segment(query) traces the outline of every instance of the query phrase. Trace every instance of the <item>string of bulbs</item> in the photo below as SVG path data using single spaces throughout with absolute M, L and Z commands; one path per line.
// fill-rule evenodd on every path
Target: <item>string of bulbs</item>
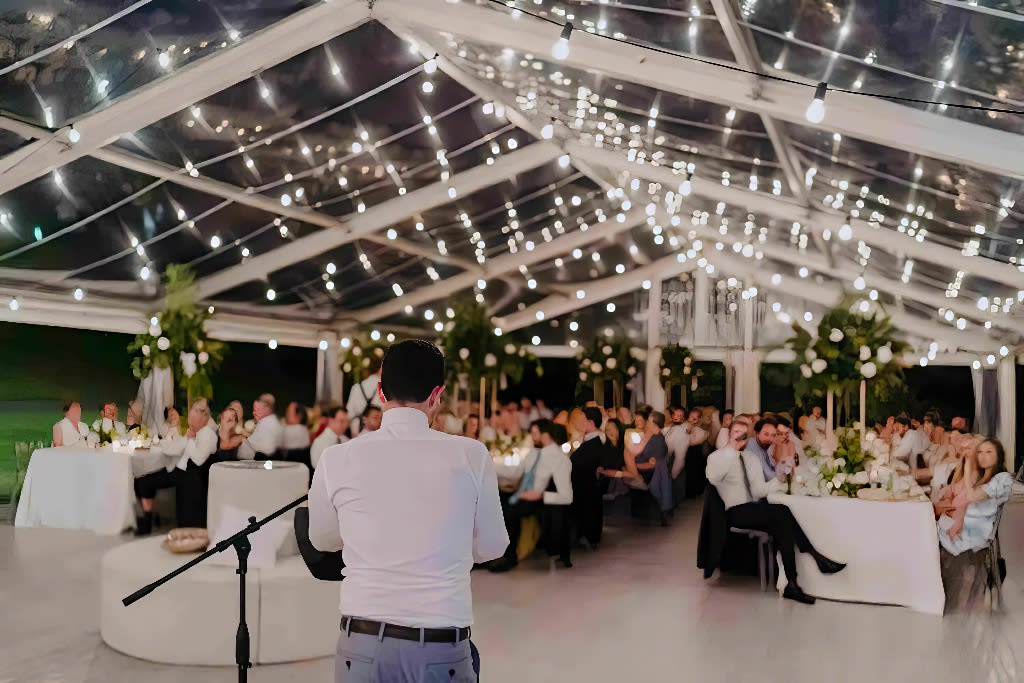
M 826 112 L 824 101 L 827 93 L 831 91 L 846 94 L 907 103 L 958 108 L 964 110 L 1024 115 L 1024 110 L 989 106 L 936 101 L 875 92 L 870 92 L 834 87 L 823 81 L 812 86 L 804 82 L 778 75 L 748 70 L 737 65 L 725 64 L 627 39 L 609 35 L 587 32 L 594 36 L 618 43 L 653 52 L 749 75 L 757 78 L 781 82 L 806 88 L 814 88 L 812 98 L 804 117 L 813 124 L 819 124 L 824 120 Z M 513 6 L 508 0 L 488 0 L 494 4 L 551 24 L 562 27 L 560 35 L 551 48 L 551 56 L 558 61 L 564 61 L 570 55 L 570 39 L 575 27 L 571 21 L 561 23 L 553 19 L 532 11 Z

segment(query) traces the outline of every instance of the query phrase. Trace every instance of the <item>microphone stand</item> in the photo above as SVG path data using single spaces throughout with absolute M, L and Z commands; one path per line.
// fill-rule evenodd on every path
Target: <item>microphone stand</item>
M 122 600 L 124 605 L 128 606 L 149 594 L 157 588 L 216 554 L 222 552 L 230 547 L 234 547 L 238 559 L 239 591 L 239 622 L 236 634 L 235 658 L 238 669 L 238 683 L 247 683 L 247 670 L 252 667 L 250 660 L 250 636 L 246 621 L 246 581 L 248 557 L 251 550 L 249 536 L 260 530 L 265 524 L 306 501 L 309 495 L 304 495 L 259 521 L 255 516 L 249 517 L 249 525 L 231 536 L 221 541 L 199 556 L 152 583 L 144 587 Z

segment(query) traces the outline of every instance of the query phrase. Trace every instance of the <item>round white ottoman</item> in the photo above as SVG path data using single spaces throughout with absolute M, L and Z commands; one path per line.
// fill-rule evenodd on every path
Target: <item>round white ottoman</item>
M 211 467 L 209 477 L 207 527 L 212 541 L 217 532 L 223 507 L 227 505 L 247 512 L 261 519 L 307 493 L 309 489 L 309 470 L 303 463 L 279 461 L 239 461 L 216 463 Z M 298 555 L 298 548 L 293 533 L 289 533 L 277 554 L 279 558 Z M 293 523 L 294 511 L 290 510 L 279 518 L 290 529 Z
M 162 537 L 153 537 L 121 545 L 104 555 L 101 572 L 101 636 L 106 644 L 124 654 L 160 663 L 190 665 L 234 665 L 234 641 L 238 618 L 238 578 L 232 567 L 202 564 L 191 569 L 127 608 L 120 603 L 123 598 L 195 557 L 191 554 L 175 555 L 161 548 Z M 280 559 L 274 567 L 250 570 L 247 576 L 247 621 L 251 636 L 251 660 L 260 665 L 334 655 L 339 626 L 338 583 L 316 581 L 310 576 L 299 556 Z

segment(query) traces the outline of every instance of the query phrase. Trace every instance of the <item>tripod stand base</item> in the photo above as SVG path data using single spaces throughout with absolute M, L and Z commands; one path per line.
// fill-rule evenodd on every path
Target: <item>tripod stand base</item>
M 117 651 L 138 658 L 165 664 L 235 666 L 235 635 L 238 619 L 238 577 L 233 566 L 201 564 L 126 609 L 121 603 L 122 597 L 154 577 L 171 571 L 191 556 L 171 554 L 161 548 L 161 537 L 133 541 L 111 550 L 103 559 L 101 573 L 101 634 L 105 643 Z M 273 568 L 249 570 L 247 578 L 247 621 L 251 636 L 250 660 L 256 664 L 279 663 L 335 655 L 338 630 L 338 585 L 312 579 L 300 556 L 281 558 Z

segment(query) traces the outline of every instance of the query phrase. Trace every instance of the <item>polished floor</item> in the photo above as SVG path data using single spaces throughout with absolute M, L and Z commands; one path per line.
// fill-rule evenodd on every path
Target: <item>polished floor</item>
M 536 682 L 717 681 L 881 683 L 914 680 L 994 683 L 1024 680 L 1024 505 L 1011 505 L 1003 522 L 1003 544 L 1009 567 L 1005 614 L 943 619 L 898 608 L 820 601 L 812 608 L 780 600 L 775 593 L 760 593 L 755 579 L 726 577 L 706 583 L 694 565 L 698 508 L 683 508 L 669 530 L 620 519 L 611 520 L 608 540 L 597 553 L 578 552 L 574 569 L 549 572 L 546 561 L 536 560 L 505 576 L 474 572 L 477 624 L 474 637 L 484 655 L 482 678 L 487 683 Z M 166 682 L 227 683 L 237 678 L 232 668 L 170 667 L 128 658 L 104 646 L 98 634 L 98 569 L 103 552 L 127 538 L 101 538 L 88 533 L 0 527 L 0 683 L 162 683 Z M 332 682 L 333 660 L 254 668 L 249 679 L 255 683 L 278 681 Z

